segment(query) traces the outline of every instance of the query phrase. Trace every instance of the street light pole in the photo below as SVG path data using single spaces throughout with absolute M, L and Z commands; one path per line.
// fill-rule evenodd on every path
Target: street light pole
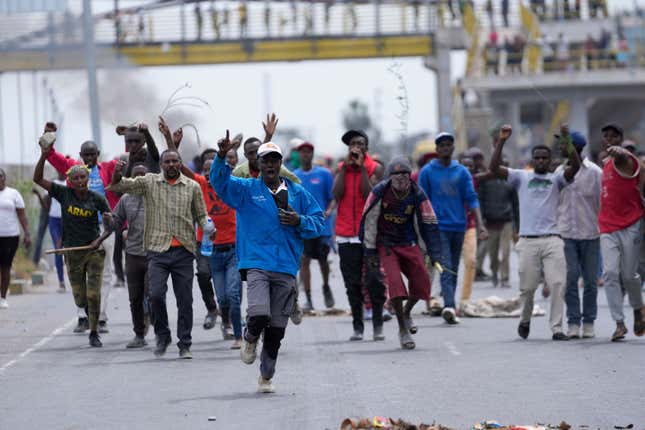
M 99 108 L 99 99 L 96 72 L 96 53 L 94 41 L 94 25 L 90 0 L 83 0 L 83 17 L 84 43 L 90 102 L 90 108 L 92 129 L 93 139 L 100 150 L 101 147 L 100 119 Z

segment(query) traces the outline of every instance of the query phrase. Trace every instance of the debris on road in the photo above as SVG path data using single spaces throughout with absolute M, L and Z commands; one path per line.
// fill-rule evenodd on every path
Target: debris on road
M 489 297 L 462 303 L 460 310 L 463 317 L 493 318 L 508 317 L 515 318 L 520 316 L 521 308 L 519 296 L 511 299 L 504 299 L 494 296 Z M 544 316 L 546 312 L 543 308 L 536 304 L 533 309 L 532 316 Z
M 390 430 L 456 430 L 456 429 L 437 424 L 420 424 L 416 425 L 405 421 L 401 419 L 395 420 L 391 418 L 377 416 L 372 419 L 366 418 L 361 419 L 353 418 L 346 418 L 341 424 L 340 430 L 377 430 L 381 429 Z M 563 421 L 557 425 L 542 424 L 532 425 L 504 425 L 492 420 L 485 420 L 474 425 L 468 430 L 571 430 L 572 426 Z M 633 427 L 620 427 L 616 426 L 615 429 L 630 429 Z

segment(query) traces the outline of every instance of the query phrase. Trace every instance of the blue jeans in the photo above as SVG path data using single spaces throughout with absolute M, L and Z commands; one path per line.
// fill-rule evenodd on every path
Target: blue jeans
M 58 249 L 62 246 L 61 242 L 62 238 L 62 218 L 53 217 L 49 217 L 49 230 L 52 241 L 54 245 L 54 248 Z M 64 279 L 63 258 L 61 254 L 55 254 L 55 262 L 59 283 L 63 283 Z
M 459 268 L 459 264 L 465 233 L 466 232 L 440 231 L 441 247 L 441 263 L 443 267 L 457 274 Z M 448 307 L 455 308 L 455 295 L 457 283 L 457 276 L 445 270 L 440 276 L 441 287 L 444 303 L 444 307 Z
M 589 240 L 584 240 L 564 239 L 564 249 L 567 266 L 565 301 L 567 309 L 567 317 L 569 325 L 580 325 L 581 321 L 584 323 L 593 323 L 597 315 L 597 292 L 598 272 L 600 249 L 600 243 L 599 239 Z M 582 275 L 584 283 L 582 315 L 580 311 L 580 301 L 578 289 L 578 280 Z
M 237 268 L 237 260 L 234 246 L 227 251 L 219 252 L 216 245 L 210 258 L 210 265 L 212 278 L 220 309 L 229 308 L 234 335 L 236 339 L 242 339 L 241 310 L 241 281 L 239 272 Z

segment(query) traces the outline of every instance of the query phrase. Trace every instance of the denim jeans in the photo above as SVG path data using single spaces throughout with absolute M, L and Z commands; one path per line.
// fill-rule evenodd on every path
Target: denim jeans
M 564 251 L 567 264 L 567 273 L 565 299 L 567 310 L 568 325 L 580 325 L 582 320 L 583 323 L 594 323 L 597 313 L 597 289 L 598 271 L 600 248 L 600 243 L 599 239 L 589 240 L 584 240 L 564 239 Z M 583 294 L 582 315 L 580 309 L 580 301 L 578 289 L 578 279 L 583 276 L 584 286 Z
M 459 264 L 465 233 L 466 232 L 440 231 L 441 247 L 441 264 L 447 269 L 442 272 L 440 276 L 442 294 L 444 302 L 444 307 L 455 308 L 455 294 L 457 282 L 457 275 L 447 272 L 449 270 L 457 274 L 459 268 Z
M 241 339 L 242 335 L 241 316 L 241 284 L 240 275 L 237 266 L 237 260 L 234 246 L 225 251 L 219 251 L 216 245 L 210 258 L 210 267 L 218 303 L 221 309 L 230 309 L 230 316 L 233 327 L 234 335 L 236 339 Z

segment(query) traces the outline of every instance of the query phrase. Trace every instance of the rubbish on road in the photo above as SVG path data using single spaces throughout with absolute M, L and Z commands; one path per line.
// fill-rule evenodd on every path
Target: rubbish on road
M 472 430 L 483 430 L 496 429 L 503 428 L 503 425 L 495 421 L 491 420 L 486 420 L 488 421 L 482 421 L 479 423 L 474 425 L 471 429 Z
M 340 430 L 375 430 L 379 429 L 396 430 L 456 430 L 454 429 L 437 424 L 412 424 L 401 419 L 395 420 L 391 418 L 381 417 L 377 416 L 372 419 L 366 418 L 362 419 L 350 418 L 346 418 L 341 424 Z
M 349 310 L 340 309 L 332 308 L 334 309 L 316 310 L 303 310 L 303 315 L 306 316 L 318 317 L 331 316 L 344 316 L 352 314 Z
M 214 416 L 210 416 L 209 418 L 208 416 L 208 421 L 216 421 L 216 417 Z
M 519 317 L 521 312 L 521 308 L 519 296 L 511 299 L 505 299 L 495 296 L 489 297 L 462 303 L 460 310 L 464 317 L 490 318 L 511 317 Z M 545 310 L 538 305 L 534 305 L 532 316 L 545 316 Z

